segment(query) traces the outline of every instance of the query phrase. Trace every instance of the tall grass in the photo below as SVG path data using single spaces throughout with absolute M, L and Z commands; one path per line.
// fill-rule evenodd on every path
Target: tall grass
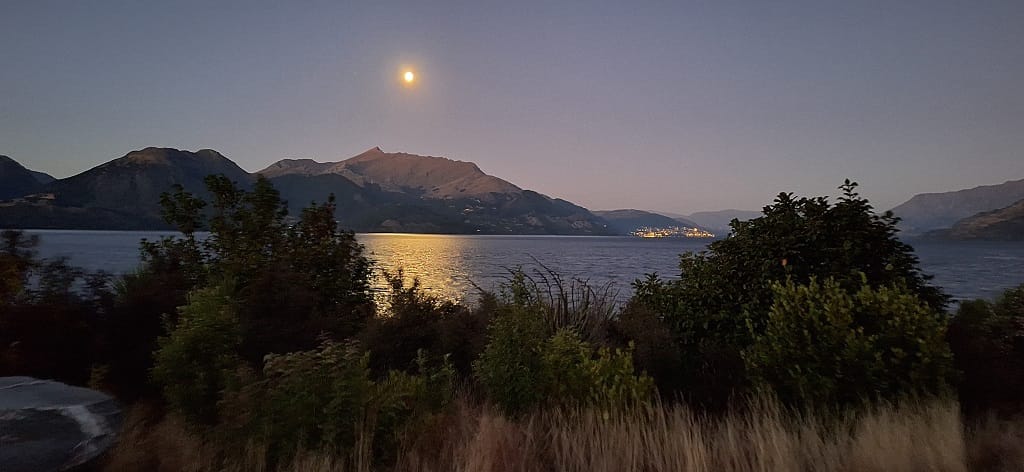
M 1024 471 L 1024 423 L 985 421 L 965 428 L 955 401 L 933 400 L 898 406 L 884 405 L 828 419 L 785 411 L 771 401 L 762 401 L 720 417 L 703 416 L 683 406 L 656 405 L 636 410 L 613 413 L 595 410 L 539 412 L 513 421 L 489 408 L 462 401 L 427 434 L 405 439 L 396 465 L 375 469 L 352 458 L 303 453 L 277 471 L 286 472 L 367 471 L 371 470 L 497 472 L 572 471 L 759 471 L 962 471 L 973 470 Z M 121 442 L 107 461 L 105 471 L 268 471 L 261 447 L 253 446 L 228 461 L 208 443 L 198 440 L 172 418 L 154 425 L 130 419 Z

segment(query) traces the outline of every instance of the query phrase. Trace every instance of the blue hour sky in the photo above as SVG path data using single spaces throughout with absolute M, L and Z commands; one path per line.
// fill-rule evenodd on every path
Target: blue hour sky
M 283 157 L 340 160 L 372 147 L 474 161 L 485 171 L 517 184 L 596 209 L 637 208 L 679 212 L 733 208 L 758 209 L 782 189 L 805 194 L 833 194 L 843 178 L 856 179 L 878 208 L 887 209 L 920 192 L 943 191 L 1024 178 L 1024 1 L 773 1 L 570 2 L 294 1 L 5 1 L 0 8 L 0 151 L 31 168 L 66 177 L 141 147 L 213 148 L 254 172 Z M 417 71 L 417 85 L 405 88 L 398 82 L 403 66 Z

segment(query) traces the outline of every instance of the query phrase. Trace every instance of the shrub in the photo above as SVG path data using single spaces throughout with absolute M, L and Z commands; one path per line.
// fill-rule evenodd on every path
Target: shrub
M 764 331 L 756 336 L 753 345 L 743 354 L 748 369 L 755 382 L 774 391 L 786 403 L 812 406 L 847 405 L 869 399 L 894 399 L 905 395 L 943 393 L 952 374 L 951 355 L 944 338 L 946 327 L 945 315 L 937 312 L 904 287 L 899 286 L 872 288 L 866 284 L 854 293 L 849 293 L 833 278 L 820 283 L 813 278 L 808 285 L 798 285 L 792 281 L 772 286 L 775 296 Z
M 595 349 L 570 330 L 561 330 L 545 342 L 540 351 L 542 371 L 538 382 L 543 389 L 545 402 L 551 405 L 576 406 L 597 406 L 607 409 L 612 409 L 636 405 L 649 400 L 653 391 L 653 380 L 645 374 L 636 375 L 631 352 L 603 347 Z
M 143 243 L 144 264 L 156 272 L 172 274 L 191 283 L 192 288 L 203 287 L 209 280 L 230 279 L 235 282 L 238 315 L 242 340 L 240 354 L 253 368 L 258 368 L 266 354 L 315 349 L 322 334 L 341 339 L 353 336 L 362 330 L 374 312 L 369 288 L 370 266 L 352 232 L 339 230 L 334 217 L 335 207 L 333 194 L 322 204 L 312 204 L 297 217 L 289 220 L 285 204 L 269 180 L 259 176 L 250 190 L 244 190 L 222 175 L 210 175 L 205 181 L 211 200 L 207 202 L 186 192 L 179 186 L 161 197 L 164 218 L 184 236 Z M 209 235 L 200 241 L 196 234 L 202 228 L 209 228 Z
M 414 362 L 421 351 L 438 354 L 450 354 L 458 371 L 464 374 L 469 373 L 469 365 L 482 349 L 480 340 L 485 336 L 486 322 L 474 320 L 480 315 L 459 304 L 425 292 L 416 278 L 408 285 L 401 270 L 396 273 L 384 273 L 389 288 L 384 296 L 379 315 L 368 321 L 366 330 L 359 336 L 371 354 L 371 367 L 374 372 L 383 373 L 393 369 L 406 370 L 415 367 Z
M 168 270 L 146 263 L 137 272 L 127 274 L 115 281 L 111 307 L 102 321 L 96 336 L 97 369 L 103 372 L 102 388 L 116 395 L 119 399 L 130 402 L 143 397 L 149 398 L 159 396 L 159 391 L 150 380 L 159 337 L 167 335 L 167 327 L 176 324 L 178 307 L 188 304 L 188 294 L 193 284 L 178 270 Z
M 520 306 L 505 307 L 492 321 L 488 329 L 488 342 L 483 352 L 473 365 L 474 375 L 491 400 L 507 412 L 513 414 L 524 412 L 539 404 L 544 399 L 544 385 L 540 385 L 540 375 L 543 370 L 541 351 L 544 342 L 550 335 L 542 316 L 536 312 Z
M 509 306 L 494 319 L 489 330 L 488 344 L 474 366 L 474 373 L 489 398 L 508 414 L 520 414 L 541 406 L 580 406 L 597 405 L 610 408 L 627 406 L 648 400 L 653 391 L 653 380 L 644 374 L 636 375 L 631 352 L 606 348 L 595 349 L 575 332 L 562 328 L 552 335 L 541 314 L 522 306 Z
M 983 300 L 966 301 L 961 304 L 956 314 L 951 320 L 947 337 L 954 355 L 957 368 L 963 373 L 959 388 L 961 403 L 966 410 L 973 412 L 995 409 L 1019 414 L 1021 408 L 1020 400 L 1024 394 L 1024 284 L 1002 294 L 994 303 Z
M 623 308 L 617 317 L 608 324 L 605 341 L 612 346 L 623 348 L 632 345 L 632 355 L 636 370 L 648 373 L 656 383 L 658 391 L 671 398 L 673 393 L 682 390 L 685 386 L 679 382 L 682 377 L 678 374 L 683 370 L 682 357 L 671 331 L 665 322 L 654 313 L 650 308 L 631 303 Z
M 369 356 L 354 343 L 343 344 L 325 340 L 316 350 L 267 356 L 261 379 L 238 388 L 224 403 L 230 425 L 233 421 L 244 440 L 258 442 L 267 445 L 270 463 L 290 460 L 301 449 L 323 451 L 367 464 L 388 462 L 394 459 L 401 436 L 449 404 L 454 393 L 454 370 L 445 361 L 435 368 L 429 365 L 425 353 L 417 358 L 418 371 L 414 374 L 392 371 L 379 380 L 373 380 L 369 367 Z
M 653 276 L 635 283 L 634 303 L 648 307 L 670 326 L 684 362 L 678 384 L 686 385 L 684 392 L 692 403 L 718 407 L 733 394 L 746 389 L 749 383 L 740 353 L 752 344 L 753 337 L 763 332 L 773 301 L 773 284 L 789 279 L 798 284 L 807 284 L 813 276 L 822 280 L 830 277 L 847 292 L 860 290 L 863 276 L 872 288 L 900 284 L 936 312 L 943 309 L 948 299 L 940 290 L 928 284 L 929 278 L 921 273 L 912 248 L 897 238 L 896 219 L 890 212 L 875 214 L 869 202 L 856 193 L 856 183 L 846 181 L 840 188 L 843 194 L 835 204 L 824 197 L 799 198 L 787 193 L 780 194 L 772 205 L 766 206 L 761 217 L 746 221 L 734 221 L 728 238 L 711 243 L 706 252 L 682 254 L 680 262 L 680 280 L 666 281 Z
M 241 341 L 236 302 L 233 298 L 234 288 L 232 283 L 222 283 L 209 288 L 201 289 L 190 295 L 188 304 L 180 308 L 178 320 L 167 336 L 160 338 L 153 371 L 153 379 L 161 386 L 165 398 L 172 409 L 195 424 L 214 424 L 218 418 L 217 404 L 234 371 L 239 367 L 241 361 L 237 354 Z

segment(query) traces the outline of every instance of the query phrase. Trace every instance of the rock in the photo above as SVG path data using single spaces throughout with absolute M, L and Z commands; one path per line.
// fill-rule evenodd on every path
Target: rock
M 101 454 L 113 445 L 122 422 L 122 411 L 119 404 L 112 397 L 90 389 L 71 386 L 58 382 L 27 377 L 0 377 L 0 472 L 43 472 L 68 470 L 87 463 Z

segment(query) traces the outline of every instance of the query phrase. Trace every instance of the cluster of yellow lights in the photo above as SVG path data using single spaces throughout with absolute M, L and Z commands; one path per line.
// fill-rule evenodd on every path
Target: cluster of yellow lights
M 411 84 L 416 80 L 416 76 L 414 72 L 410 70 L 406 70 L 402 75 L 402 80 L 407 84 Z
M 632 235 L 643 238 L 712 238 L 716 236 L 712 233 L 698 228 L 680 227 L 656 228 L 644 227 L 636 230 L 631 233 Z

